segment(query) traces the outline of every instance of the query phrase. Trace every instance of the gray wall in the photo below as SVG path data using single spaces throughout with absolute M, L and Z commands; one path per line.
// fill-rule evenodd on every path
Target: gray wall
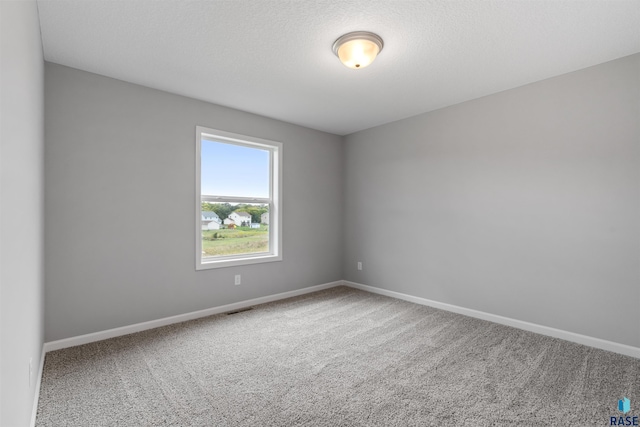
M 634 346 L 640 346 L 640 84 L 640 55 L 636 55 L 350 135 L 345 138 L 345 279 L 356 282 Z M 355 270 L 358 260 L 363 261 L 364 271 Z
M 0 90 L 1 94 L 0 135 L 0 365 L 0 426 L 29 426 L 43 341 L 43 132 L 44 62 L 35 1 L 15 2 L 0 1 Z M 29 362 L 32 358 L 33 376 L 29 380 Z
M 53 64 L 46 64 L 45 102 L 47 143 L 45 156 L 46 340 L 50 341 L 333 281 L 340 278 L 630 345 L 640 346 L 640 269 L 640 171 L 640 54 L 361 132 L 342 138 Z M 194 268 L 194 128 L 196 124 L 284 142 L 284 262 L 196 272 Z M 233 286 L 233 274 L 243 274 L 243 286 Z M 356 261 L 364 261 L 364 271 L 356 271 Z
M 47 140 L 45 155 L 45 292 L 46 342 L 334 281 L 342 278 L 341 225 L 339 218 L 342 200 L 342 142 L 340 137 L 61 66 L 47 63 L 45 70 L 45 129 Z M 284 144 L 283 261 L 195 272 L 195 125 L 280 141 Z M 233 274 L 242 274 L 242 286 L 233 286 Z

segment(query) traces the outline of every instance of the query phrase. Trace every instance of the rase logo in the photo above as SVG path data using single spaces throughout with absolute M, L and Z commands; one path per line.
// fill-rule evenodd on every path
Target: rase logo
M 618 416 L 616 417 L 610 417 L 610 426 L 638 426 L 639 424 L 638 416 Z M 621 398 L 623 399 L 618 400 L 617 410 L 623 414 L 627 414 L 630 410 L 630 400 L 626 397 Z

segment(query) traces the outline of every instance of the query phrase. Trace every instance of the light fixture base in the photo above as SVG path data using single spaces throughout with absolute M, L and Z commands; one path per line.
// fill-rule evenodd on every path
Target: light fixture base
M 370 41 L 374 43 L 378 46 L 379 52 L 384 48 L 384 43 L 381 37 L 376 34 L 370 32 L 364 31 L 356 31 L 345 34 L 337 39 L 332 46 L 332 50 L 336 56 L 340 56 L 338 54 L 339 47 L 350 41 L 355 40 L 362 39 Z

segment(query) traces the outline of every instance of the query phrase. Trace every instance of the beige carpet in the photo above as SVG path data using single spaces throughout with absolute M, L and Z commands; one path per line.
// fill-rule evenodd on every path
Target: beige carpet
M 214 316 L 46 354 L 36 425 L 40 426 L 460 426 L 607 426 L 610 417 L 622 415 L 616 410 L 617 400 L 625 396 L 631 400 L 631 416 L 640 414 L 640 360 L 398 300 L 342 287 L 259 306 L 239 314 Z

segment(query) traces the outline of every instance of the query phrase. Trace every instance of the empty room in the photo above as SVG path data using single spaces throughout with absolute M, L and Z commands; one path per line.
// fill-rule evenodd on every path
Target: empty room
M 212 426 L 631 426 L 640 424 L 640 2 L 636 0 L 127 0 L 0 0 L 0 423 L 1 427 Z

